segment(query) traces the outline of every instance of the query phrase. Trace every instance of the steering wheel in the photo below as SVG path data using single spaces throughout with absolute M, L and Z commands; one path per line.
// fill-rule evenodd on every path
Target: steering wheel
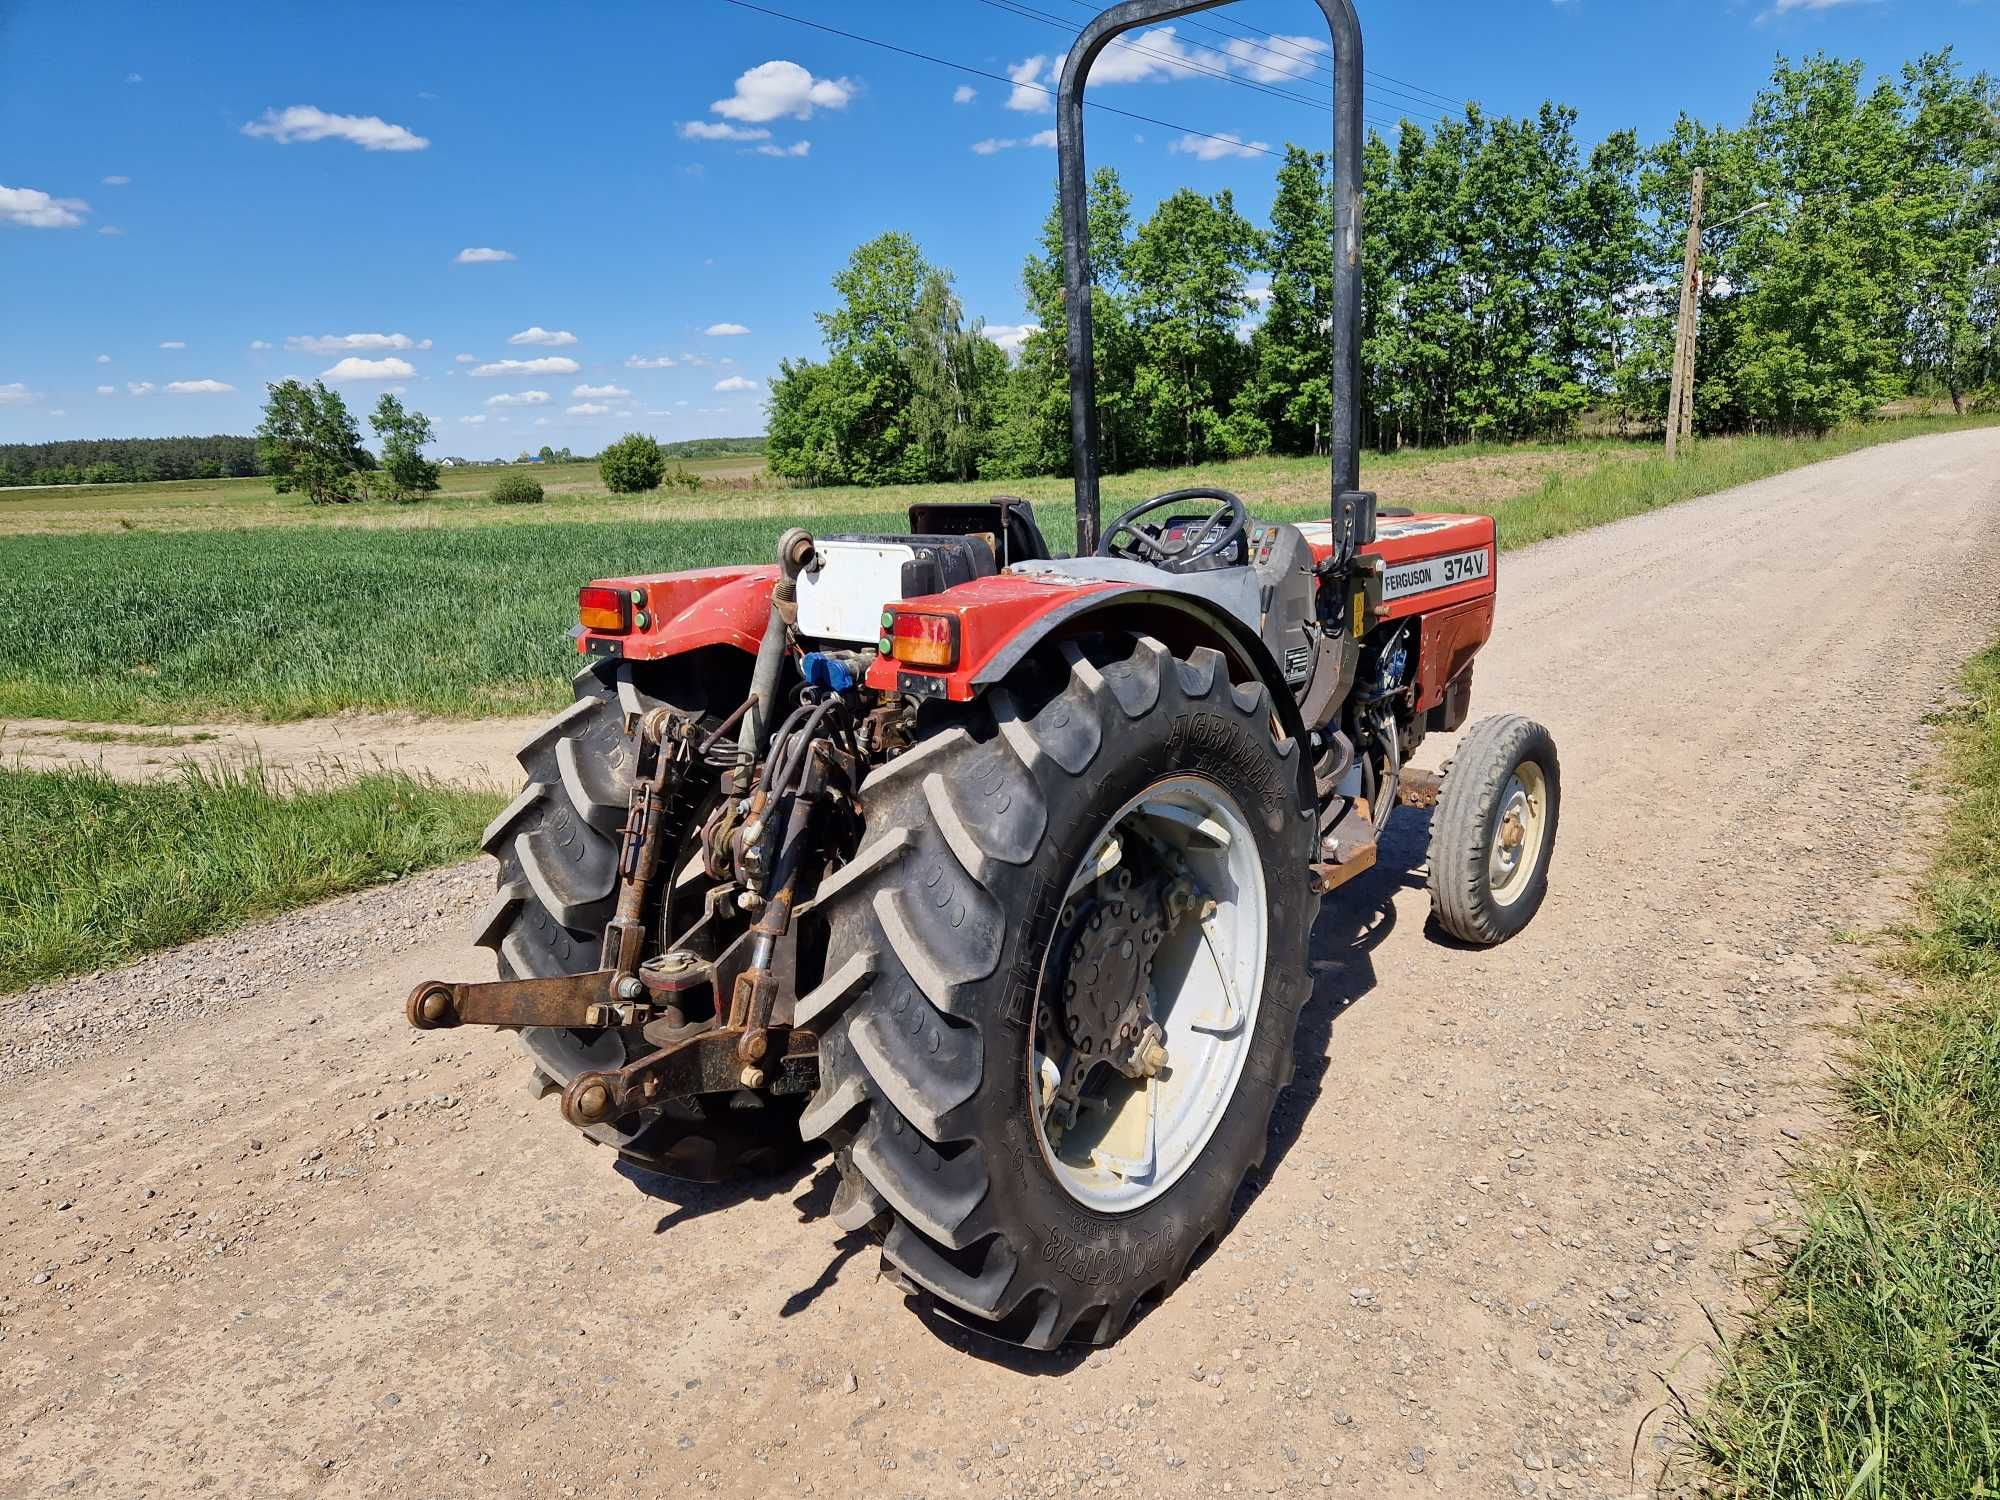
M 1146 563 L 1174 573 L 1192 572 L 1234 546 L 1237 562 L 1248 562 L 1247 530 L 1251 519 L 1243 501 L 1232 492 L 1208 486 L 1173 491 L 1150 499 L 1122 513 L 1108 526 L 1097 546 L 1096 555 Z M 1206 520 L 1180 535 L 1169 535 L 1170 522 L 1145 522 L 1144 517 L 1191 500 L 1218 501 Z

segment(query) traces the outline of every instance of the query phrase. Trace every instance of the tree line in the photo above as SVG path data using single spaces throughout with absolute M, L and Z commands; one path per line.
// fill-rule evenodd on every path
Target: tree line
M 102 439 L 0 444 L 0 485 L 44 485 L 122 483 L 249 476 L 263 472 L 253 438 L 221 435 Z
M 1958 407 L 2000 385 L 2000 93 L 1990 75 L 1963 73 L 1947 48 L 1868 86 L 1860 62 L 1781 59 L 1740 126 L 1682 119 L 1649 147 L 1627 129 L 1584 151 L 1571 108 L 1547 103 L 1530 118 L 1491 117 L 1475 106 L 1427 130 L 1406 121 L 1394 140 L 1372 133 L 1364 153 L 1363 441 L 1383 450 L 1469 441 L 1564 438 L 1594 411 L 1631 430 L 1659 424 L 1666 408 L 1692 171 L 1706 170 L 1695 422 L 1698 432 L 1822 432 L 1910 393 L 1947 397 Z M 1094 173 L 1089 199 L 1097 391 L 1105 466 L 1178 465 L 1261 452 L 1324 453 L 1328 440 L 1331 202 L 1326 155 L 1291 145 L 1283 156 L 1268 224 L 1252 224 L 1227 193 L 1174 192 L 1140 221 L 1114 170 Z M 1070 456 L 1059 220 L 1053 205 L 1020 276 L 1032 326 L 1011 359 L 964 316 L 949 272 L 928 262 L 911 237 L 892 231 L 860 247 L 833 281 L 837 305 L 819 316 L 825 357 L 783 361 L 770 393 L 768 459 L 774 473 L 814 483 L 885 483 L 1066 472 Z

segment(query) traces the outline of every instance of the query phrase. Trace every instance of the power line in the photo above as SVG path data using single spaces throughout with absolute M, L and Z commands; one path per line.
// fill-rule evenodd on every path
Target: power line
M 983 69 L 752 3 L 748 0 L 721 0 L 726 4 L 886 51 L 1006 85 L 1027 88 L 1054 98 L 1055 91 L 1033 84 L 1017 84 L 1012 78 Z M 1280 159 L 1284 153 L 1230 136 L 1204 131 L 1179 123 L 1086 100 L 1086 106 L 1102 112 L 1228 145 L 1239 152 L 1260 154 Z
M 1216 24 L 1185 17 L 1174 23 L 1234 42 L 1244 42 L 1252 50 L 1277 58 L 1289 67 L 1304 65 L 1325 76 L 1330 88 L 1333 70 L 1314 50 L 1298 47 L 1285 38 L 1272 34 L 1264 41 L 1257 41 L 1257 33 L 1234 19 L 1210 11 Z M 1383 90 L 1393 96 L 1408 99 L 1433 111 L 1440 105 L 1463 108 L 1466 101 L 1373 68 L 1363 68 L 1366 76 L 1394 86 Z M 1094 12 L 1098 7 L 1090 0 L 1069 0 L 1078 8 Z M 1219 30 L 1219 25 L 1230 26 L 1231 30 Z
M 1169 68 L 1185 70 L 1320 110 L 1327 109 L 1327 102 L 1254 81 L 1239 78 L 1223 70 L 1213 69 L 1174 54 L 1146 47 L 1135 41 L 1121 40 L 1114 41 L 1111 45 L 1138 55 L 1157 60 Z M 1074 30 L 1066 20 L 1012 0 L 975 0 L 980 4 L 1028 19 L 1042 21 L 1066 32 Z M 1201 48 L 1212 56 L 1222 57 L 1211 49 Z
M 1173 53 L 1150 48 L 1138 42 L 1120 39 L 1110 45 L 1137 55 L 1157 60 L 1165 67 L 1195 73 L 1323 112 L 1331 107 L 1330 98 L 1314 98 L 1260 82 L 1237 77 L 1227 71 L 1228 57 L 1209 48 L 1194 44 L 1201 51 L 1223 63 L 1223 69 L 1211 68 Z M 1018 0 L 975 0 L 980 4 L 1028 19 L 1043 21 L 1067 33 L 1074 30 L 1065 19 L 1037 9 Z M 1387 129 L 1396 128 L 1400 122 L 1368 114 L 1370 122 Z

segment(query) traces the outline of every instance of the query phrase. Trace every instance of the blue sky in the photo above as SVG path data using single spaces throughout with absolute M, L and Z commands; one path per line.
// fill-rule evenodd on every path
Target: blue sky
M 361 410 L 391 387 L 437 422 L 440 452 L 489 457 L 548 442 L 590 450 L 631 428 L 675 438 L 760 431 L 763 388 L 782 356 L 814 353 L 829 276 L 863 238 L 899 227 L 956 273 L 966 310 L 1002 330 L 1024 319 L 1017 273 L 1053 191 L 1054 153 L 1035 143 L 1053 119 L 1010 75 L 1045 83 L 1070 33 L 1021 10 L 1085 20 L 1078 0 L 767 0 L 772 8 L 964 64 L 945 68 L 713 0 L 557 7 L 112 5 L 0 0 L 0 441 L 252 429 L 267 380 L 329 373 Z M 1425 5 L 1362 0 L 1373 118 L 1433 114 L 1467 99 L 1512 114 L 1551 98 L 1577 106 L 1586 140 L 1627 125 L 1656 136 L 1679 111 L 1736 122 L 1779 51 L 1859 56 L 1877 70 L 1949 43 L 1970 68 L 2000 67 L 2000 6 L 1989 0 L 1441 0 Z M 1143 210 L 1174 187 L 1233 188 L 1246 211 L 1264 213 L 1276 160 L 1254 148 L 1324 140 L 1327 116 L 1299 101 L 1327 76 L 1305 43 L 1322 25 L 1309 0 L 1250 0 L 1192 18 L 1100 67 L 1091 98 L 1166 124 L 1091 113 L 1091 161 L 1118 165 Z

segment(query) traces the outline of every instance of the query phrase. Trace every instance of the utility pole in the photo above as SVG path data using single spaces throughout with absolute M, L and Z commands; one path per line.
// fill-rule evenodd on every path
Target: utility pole
M 1697 167 L 1692 174 L 1690 220 L 1687 234 L 1668 415 L 1666 427 L 1666 452 L 1668 459 L 1676 458 L 1681 441 L 1691 434 L 1695 353 L 1695 324 L 1698 311 L 1698 287 L 1701 220 L 1705 190 L 1705 170 Z

